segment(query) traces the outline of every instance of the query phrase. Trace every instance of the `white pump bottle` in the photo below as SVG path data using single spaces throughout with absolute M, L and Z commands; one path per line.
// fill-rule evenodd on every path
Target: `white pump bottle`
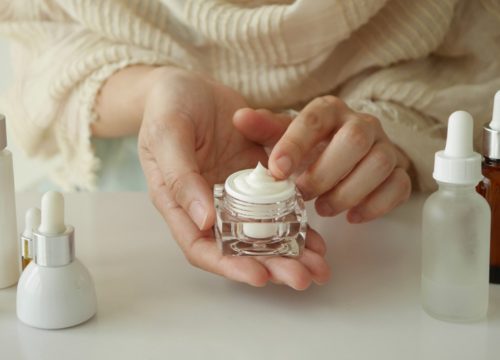
M 6 148 L 7 144 L 5 118 L 4 116 L 0 114 L 0 289 L 12 286 L 18 281 L 19 275 L 19 264 L 18 241 L 16 217 L 15 194 L 13 172 L 12 154 Z
M 486 315 L 488 306 L 489 245 L 490 233 L 490 209 L 487 201 L 476 192 L 475 187 L 482 178 L 481 171 L 481 156 L 473 151 L 472 140 L 473 119 L 467 112 L 457 111 L 449 117 L 446 149 L 435 154 L 434 179 L 438 182 L 439 190 L 431 195 L 426 201 L 423 211 L 422 242 L 422 304 L 427 313 L 441 320 L 457 322 L 477 321 Z

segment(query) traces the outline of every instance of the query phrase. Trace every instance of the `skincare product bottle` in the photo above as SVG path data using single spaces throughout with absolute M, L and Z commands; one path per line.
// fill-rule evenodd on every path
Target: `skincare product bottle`
M 478 192 L 487 200 L 490 206 L 492 219 L 491 225 L 490 254 L 490 283 L 500 284 L 500 91 L 495 94 L 492 120 L 483 130 L 483 143 L 482 152 L 483 154 L 482 171 L 484 178 L 477 187 Z
M 21 234 L 21 265 L 23 271 L 29 264 L 33 258 L 33 230 L 38 229 L 41 219 L 41 214 L 39 208 L 31 208 L 26 212 L 25 219 L 25 226 L 24 230 Z
M 488 308 L 488 279 L 490 220 L 490 209 L 487 201 L 476 192 L 475 187 L 481 179 L 481 156 L 473 151 L 472 141 L 473 137 L 473 119 L 467 112 L 458 111 L 450 115 L 445 150 L 436 153 L 433 176 L 440 188 L 428 198 L 423 209 L 422 242 L 422 304 L 427 313 L 441 320 L 457 322 L 466 322 L 479 320 L 485 316 Z
M 6 128 L 5 117 L 0 114 L 0 289 L 14 285 L 18 281 L 19 275 L 19 265 L 18 241 L 16 217 L 15 194 L 12 155 L 6 148 L 7 144 Z
M 24 323 L 34 327 L 46 329 L 58 329 L 74 326 L 90 319 L 96 312 L 97 305 L 94 284 L 88 271 L 82 263 L 75 257 L 74 230 L 72 226 L 65 225 L 64 218 L 64 200 L 61 194 L 57 192 L 48 192 L 42 197 L 41 216 L 41 223 L 38 230 L 34 231 L 34 258 L 21 275 L 17 291 L 17 316 Z
M 215 237 L 224 255 L 254 256 L 299 256 L 304 247 L 307 225 L 307 219 L 304 204 L 302 197 L 291 180 L 277 181 L 269 174 L 268 170 L 259 163 L 256 168 L 239 171 L 229 176 L 224 184 L 218 184 L 214 186 L 214 197 L 217 216 L 215 227 Z

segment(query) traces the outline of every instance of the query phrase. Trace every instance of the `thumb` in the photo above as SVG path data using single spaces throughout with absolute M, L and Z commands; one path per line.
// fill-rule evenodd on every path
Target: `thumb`
M 169 203 L 163 204 L 157 204 L 164 216 L 169 218 L 169 212 L 180 207 L 185 211 L 200 230 L 207 230 L 212 226 L 215 220 L 215 210 L 213 204 L 212 192 L 210 186 L 200 172 L 196 157 L 195 142 L 195 131 L 192 121 L 176 114 L 167 114 L 162 120 L 163 126 L 151 126 L 149 130 L 144 129 L 148 134 L 149 151 L 157 166 L 161 177 L 160 186 L 168 195 Z
M 235 127 L 245 138 L 264 146 L 272 146 L 282 137 L 292 120 L 292 117 L 283 113 L 274 113 L 268 110 L 262 109 L 256 110 L 249 108 L 243 108 L 236 112 L 233 117 L 233 123 Z

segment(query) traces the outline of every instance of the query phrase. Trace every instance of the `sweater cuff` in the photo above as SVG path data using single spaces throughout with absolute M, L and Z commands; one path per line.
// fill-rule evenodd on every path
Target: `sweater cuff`
M 411 161 L 412 167 L 409 172 L 412 180 L 413 189 L 419 191 L 432 191 L 436 189 L 437 185 L 432 176 L 435 152 L 444 149 L 445 143 L 446 130 L 445 126 L 430 118 L 413 110 L 407 108 L 392 102 L 382 101 L 360 100 L 347 101 L 347 103 L 355 111 L 371 114 L 379 119 L 385 132 L 394 144 L 404 151 Z
M 92 73 L 73 90 L 65 105 L 54 130 L 60 159 L 59 164 L 49 176 L 56 184 L 66 191 L 83 190 L 95 190 L 97 182 L 97 175 L 100 165 L 100 161 L 95 155 L 91 140 L 91 124 L 98 119 L 95 106 L 99 93 L 106 80 L 116 72 L 129 66 L 138 65 L 155 65 L 155 59 L 146 60 L 142 59 L 130 59 L 107 65 Z

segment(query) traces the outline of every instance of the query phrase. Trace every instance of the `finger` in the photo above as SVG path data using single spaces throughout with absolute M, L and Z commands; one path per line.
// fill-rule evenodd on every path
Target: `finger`
M 311 275 L 314 282 L 320 285 L 325 284 L 329 280 L 331 275 L 330 268 L 327 263 L 324 257 L 308 249 L 305 249 L 299 260 L 306 268 Z
M 411 193 L 411 181 L 406 171 L 398 167 L 393 172 L 380 186 L 361 203 L 349 211 L 347 215 L 348 221 L 352 223 L 358 223 L 368 221 L 381 216 L 385 214 L 407 200 Z
M 327 249 L 327 247 L 325 241 L 319 233 L 314 230 L 310 228 L 309 228 L 307 232 L 305 246 L 308 250 L 309 249 L 323 257 L 325 256 Z
M 311 274 L 307 268 L 295 258 L 275 257 L 258 257 L 257 259 L 267 268 L 273 282 L 282 283 L 287 285 L 296 290 L 305 290 L 310 286 L 312 279 Z
M 233 119 L 233 123 L 243 136 L 250 140 L 267 147 L 273 146 L 283 135 L 289 125 L 296 116 L 295 111 L 290 111 L 286 113 L 273 113 L 268 110 L 261 109 L 257 110 L 246 108 L 238 110 Z M 316 146 L 308 153 L 300 164 L 296 166 L 295 173 L 300 174 L 310 165 L 317 160 L 329 142 L 325 140 L 316 144 Z M 267 159 L 263 164 L 267 164 Z
M 348 121 L 339 129 L 326 149 L 315 163 L 310 166 L 297 180 L 297 184 L 303 194 L 305 199 L 308 200 L 321 195 L 331 189 L 353 170 L 359 161 L 368 153 L 375 142 L 380 136 L 378 120 L 363 116 L 364 117 L 357 116 L 352 118 Z
M 248 139 L 264 146 L 271 146 L 275 144 L 284 133 L 292 120 L 292 118 L 286 114 L 272 113 L 271 111 L 263 109 L 256 110 L 248 108 L 237 110 L 233 117 L 233 124 L 240 133 Z
M 330 268 L 324 257 L 326 253 L 326 243 L 319 233 L 309 227 L 307 234 L 305 248 L 303 255 L 299 259 L 312 275 L 313 281 L 320 285 L 326 283 L 330 278 Z
M 337 185 L 331 190 L 319 197 L 316 201 L 316 209 L 318 213 L 323 216 L 333 216 L 353 207 L 357 205 L 369 194 L 373 191 L 390 176 L 397 164 L 397 156 L 392 145 L 385 142 L 377 142 L 369 152 L 353 170 Z
M 212 230 L 200 231 L 181 207 L 172 208 L 168 206 L 168 195 L 160 189 L 159 192 L 153 195 L 156 199 L 155 203 L 162 214 L 166 214 L 165 219 L 171 231 L 174 238 L 178 243 L 186 258 L 192 265 L 202 269 L 225 277 L 229 279 L 260 287 L 265 285 L 269 279 L 269 274 L 265 267 L 255 259 L 246 257 L 239 257 L 223 256 L 218 248 L 214 239 Z
M 145 138 L 149 139 L 149 148 L 155 159 L 164 181 L 166 189 L 174 200 L 185 210 L 200 229 L 208 229 L 214 224 L 215 214 L 211 189 L 206 181 L 199 172 L 195 150 L 195 131 L 192 121 L 178 112 L 167 113 L 156 119 L 149 119 L 149 126 L 143 126 L 141 131 L 147 131 Z
M 350 111 L 342 101 L 332 96 L 326 96 L 315 99 L 305 107 L 290 125 L 284 134 L 275 145 L 269 159 L 269 169 L 274 176 L 281 179 L 286 178 L 293 173 L 302 161 L 305 156 L 322 140 L 330 136 L 335 127 L 341 121 L 345 114 L 350 113 Z

